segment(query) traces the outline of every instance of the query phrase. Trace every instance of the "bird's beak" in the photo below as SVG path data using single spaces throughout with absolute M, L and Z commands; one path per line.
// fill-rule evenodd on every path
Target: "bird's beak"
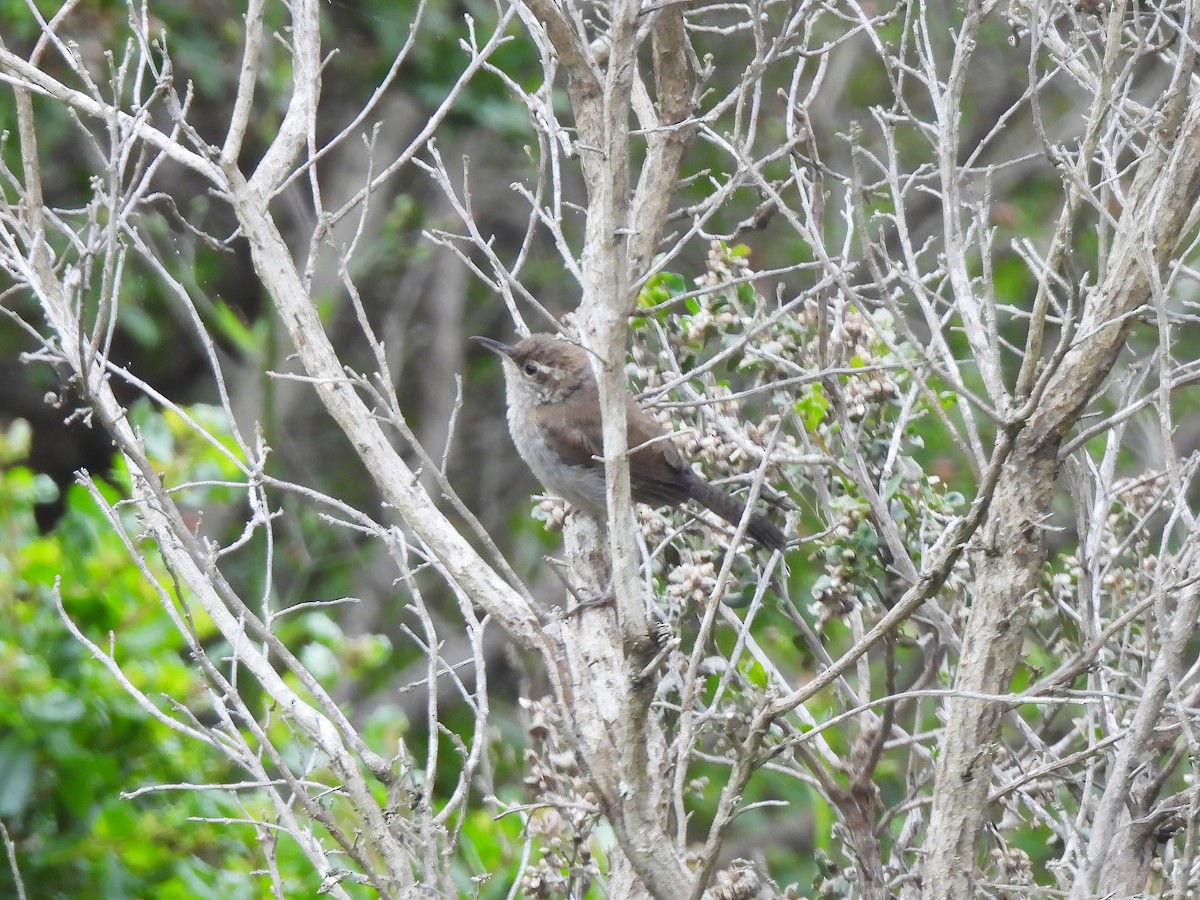
M 514 347 L 490 338 L 481 336 L 473 336 L 469 339 L 479 343 L 496 354 L 511 358 L 514 352 Z

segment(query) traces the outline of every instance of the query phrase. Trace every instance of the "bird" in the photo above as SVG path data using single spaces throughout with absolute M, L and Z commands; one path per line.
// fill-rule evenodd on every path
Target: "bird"
M 548 333 L 534 333 L 511 345 L 480 335 L 471 338 L 500 357 L 506 386 L 508 427 L 518 453 L 545 488 L 592 515 L 603 517 L 606 510 L 605 475 L 603 457 L 602 422 L 599 389 L 584 348 Z M 627 395 L 626 418 L 632 500 L 654 507 L 679 506 L 692 499 L 735 526 L 742 521 L 746 506 L 735 497 L 698 476 L 668 433 Z M 750 538 L 768 550 L 784 551 L 788 543 L 784 533 L 761 513 L 751 512 L 745 529 Z

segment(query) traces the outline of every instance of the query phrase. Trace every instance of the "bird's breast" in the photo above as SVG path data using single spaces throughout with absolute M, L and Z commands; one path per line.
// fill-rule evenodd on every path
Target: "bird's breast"
M 594 514 L 603 515 L 605 508 L 605 479 L 603 467 L 595 465 L 577 465 L 565 462 L 561 453 L 550 446 L 538 420 L 536 407 L 509 404 L 508 422 L 512 438 L 519 454 L 536 477 L 547 490 L 560 496 L 574 506 L 582 508 Z

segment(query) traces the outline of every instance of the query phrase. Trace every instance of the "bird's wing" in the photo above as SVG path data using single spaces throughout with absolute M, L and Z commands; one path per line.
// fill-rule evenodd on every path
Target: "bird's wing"
M 635 449 L 631 455 L 631 484 L 635 501 L 656 505 L 683 503 L 689 495 L 691 469 L 673 441 L 657 423 L 628 398 L 627 403 L 627 434 L 628 446 Z M 547 442 L 557 447 L 564 463 L 581 468 L 603 467 L 598 458 L 603 456 L 602 425 L 595 417 L 595 402 L 582 399 L 554 405 L 553 412 L 539 413 Z
M 582 400 L 565 402 L 539 408 L 538 413 L 539 423 L 549 445 L 556 448 L 564 463 L 581 468 L 595 468 L 603 465 L 595 458 L 603 455 L 603 446 L 601 424 L 594 416 L 595 405 Z
M 631 483 L 635 500 L 654 506 L 669 504 L 675 505 L 684 502 L 690 494 L 691 468 L 680 452 L 673 438 L 629 397 L 627 403 L 627 429 L 628 445 L 633 451 L 631 457 Z

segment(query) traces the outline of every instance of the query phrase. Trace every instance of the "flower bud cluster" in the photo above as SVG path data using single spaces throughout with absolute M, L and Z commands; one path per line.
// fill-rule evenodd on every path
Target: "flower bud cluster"
M 523 895 L 530 897 L 561 897 L 570 895 L 572 886 L 599 877 L 600 869 L 590 847 L 592 834 L 600 816 L 600 803 L 580 769 L 574 755 L 560 735 L 553 702 L 548 699 L 537 701 L 522 701 L 528 712 L 530 745 L 525 755 L 526 773 L 523 782 L 535 808 L 526 824 L 528 835 L 538 843 L 538 855 L 523 874 L 521 886 Z
M 692 550 L 685 549 L 681 553 L 681 562 L 672 568 L 667 578 L 666 595 L 675 609 L 683 609 L 703 604 L 716 584 L 717 567 L 712 549 Z
M 1152 472 L 1140 476 L 1118 479 L 1111 488 L 1112 501 L 1094 556 L 1087 568 L 1078 553 L 1062 556 L 1049 574 L 1046 602 L 1037 616 L 1057 620 L 1059 607 L 1073 617 L 1082 609 L 1099 601 L 1104 618 L 1112 619 L 1150 594 L 1154 589 L 1161 570 L 1170 566 L 1170 560 L 1160 559 L 1149 543 L 1146 521 L 1154 512 L 1169 512 L 1174 504 L 1168 493 L 1169 483 L 1164 474 Z M 1080 585 L 1088 585 L 1090 597 L 1079 597 Z
M 750 261 L 747 255 L 731 252 L 721 241 L 711 241 L 705 260 L 706 271 L 695 280 L 698 287 L 716 289 L 733 282 L 743 279 L 751 273 Z

